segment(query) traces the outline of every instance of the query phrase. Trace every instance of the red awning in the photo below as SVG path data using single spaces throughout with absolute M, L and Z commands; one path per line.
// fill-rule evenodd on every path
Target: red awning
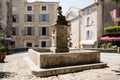
M 120 34 L 108 34 L 110 35 L 105 35 L 100 38 L 100 40 L 107 41 L 120 41 Z

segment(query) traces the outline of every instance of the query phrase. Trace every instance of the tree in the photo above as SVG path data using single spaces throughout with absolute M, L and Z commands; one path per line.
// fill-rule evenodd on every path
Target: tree
M 110 0 L 116 3 L 117 5 L 120 1 L 120 0 Z

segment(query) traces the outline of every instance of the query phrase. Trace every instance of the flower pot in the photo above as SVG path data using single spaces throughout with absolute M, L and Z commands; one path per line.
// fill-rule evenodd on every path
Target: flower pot
M 0 52 L 0 62 L 4 62 L 4 60 L 6 56 L 6 52 Z

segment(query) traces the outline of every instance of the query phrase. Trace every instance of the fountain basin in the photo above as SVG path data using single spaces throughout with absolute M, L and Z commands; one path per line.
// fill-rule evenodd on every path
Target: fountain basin
M 36 51 L 32 49 L 30 49 L 28 50 L 29 56 L 29 58 L 40 68 L 52 68 L 63 67 L 76 65 L 91 64 L 96 63 L 100 63 L 100 52 L 96 51 L 88 51 L 84 50 L 86 51 L 71 52 L 61 53 L 57 53 L 53 54 L 52 52 L 48 52 L 44 53 Z

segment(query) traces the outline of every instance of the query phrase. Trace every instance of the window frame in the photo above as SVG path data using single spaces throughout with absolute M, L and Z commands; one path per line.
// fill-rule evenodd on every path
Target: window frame
M 49 14 L 39 14 L 39 21 L 42 22 L 49 22 Z
M 88 40 L 92 39 L 92 31 L 88 30 L 86 33 L 86 39 Z
M 46 46 L 47 42 L 45 41 L 41 41 L 41 47 L 46 47 L 47 45 Z
M 26 47 L 30 48 L 31 47 L 34 45 L 30 42 L 27 42 L 26 45 Z M 27 45 L 30 44 L 30 46 Z
M 90 26 L 92 23 L 92 18 L 91 17 L 87 17 L 87 26 Z
M 42 22 L 46 22 L 47 20 L 47 15 L 46 14 L 42 14 L 42 18 L 41 16 L 42 20 Z
M 18 15 L 14 14 L 12 16 L 12 22 L 16 23 L 17 21 L 18 23 Z
M 34 27 L 24 27 L 24 35 L 27 36 L 34 36 Z
M 44 11 L 48 10 L 47 9 L 47 6 L 41 6 L 41 10 Z
M 29 14 L 27 16 L 27 22 L 32 22 L 32 16 L 33 15 Z
M 49 32 L 50 28 L 47 26 L 43 27 L 39 27 L 39 36 L 49 36 Z
M 17 34 L 17 27 L 12 27 L 12 36 L 16 36 Z
M 87 16 L 88 15 L 92 13 L 92 8 L 88 8 L 86 12 L 87 12 Z
M 33 7 L 31 6 L 27 6 L 27 11 L 33 11 Z M 31 8 L 31 9 L 30 10 L 30 8 Z
M 34 14 L 25 14 L 25 22 L 34 22 Z

